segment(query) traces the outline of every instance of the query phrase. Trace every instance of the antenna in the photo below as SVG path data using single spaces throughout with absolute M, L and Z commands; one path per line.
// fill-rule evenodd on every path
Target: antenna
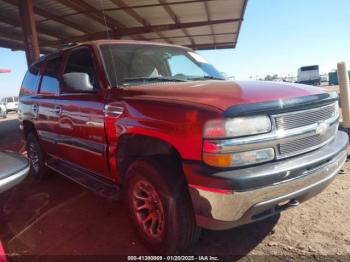
M 102 11 L 103 16 L 106 29 L 106 35 L 107 39 L 110 39 L 109 28 L 107 23 L 107 19 L 105 14 L 104 1 L 102 0 L 100 0 L 100 4 Z
M 115 82 L 116 82 L 115 84 L 117 85 L 118 81 L 116 66 L 116 62 L 112 51 L 110 45 L 109 46 L 108 51 L 110 55 L 112 58 L 112 65 L 114 74 Z M 100 0 L 100 4 L 102 11 L 103 16 L 105 25 L 106 27 L 106 33 L 107 39 L 111 39 L 109 32 L 109 28 L 107 24 L 107 19 L 105 13 L 104 3 L 103 1 L 105 0 Z M 113 85 L 114 83 L 109 83 Z

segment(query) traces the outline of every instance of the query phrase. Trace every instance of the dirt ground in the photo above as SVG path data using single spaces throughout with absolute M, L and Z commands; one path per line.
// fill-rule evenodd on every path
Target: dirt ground
M 0 195 L 0 237 L 11 260 L 26 261 L 33 256 L 39 256 L 36 261 L 50 261 L 54 258 L 60 258 L 60 261 L 74 261 L 83 254 L 83 261 L 106 261 L 108 257 L 113 260 L 126 259 L 126 255 L 151 255 L 150 251 L 140 242 L 128 216 L 126 208 L 122 201 L 112 202 L 101 198 L 57 174 L 51 172 L 50 176 L 39 184 L 28 179 L 15 188 Z M 260 261 L 283 260 L 350 261 L 350 162 L 347 162 L 337 178 L 325 191 L 296 208 L 290 209 L 278 216 L 256 223 L 230 230 L 217 232 L 205 230 L 197 244 L 188 250 L 185 254 L 216 255 L 225 260 Z M 10 116 L 6 121 L 0 119 L 0 149 L 24 150 L 15 114 Z

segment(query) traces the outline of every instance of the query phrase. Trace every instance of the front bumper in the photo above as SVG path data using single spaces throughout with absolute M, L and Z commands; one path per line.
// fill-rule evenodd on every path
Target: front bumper
M 334 140 L 325 146 L 312 152 L 296 157 L 253 167 L 214 173 L 210 170 L 205 172 L 202 164 L 184 163 L 184 170 L 190 185 L 190 193 L 198 225 L 204 228 L 219 230 L 231 228 L 263 219 L 278 213 L 286 209 L 297 205 L 321 192 L 335 177 L 347 158 L 348 136 L 343 132 L 338 132 Z M 227 190 L 219 192 L 221 188 Z M 201 181 L 201 184 L 195 183 Z

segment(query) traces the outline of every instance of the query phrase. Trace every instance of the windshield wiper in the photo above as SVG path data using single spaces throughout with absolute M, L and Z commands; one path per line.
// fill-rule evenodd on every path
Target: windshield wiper
M 177 79 L 175 78 L 171 78 L 159 76 L 155 77 L 144 77 L 126 78 L 122 79 L 119 83 L 124 84 L 131 82 L 144 82 L 142 83 L 149 82 L 186 82 L 186 80 Z
M 212 76 L 204 76 L 202 77 L 198 77 L 190 78 L 190 80 L 226 80 L 223 78 Z

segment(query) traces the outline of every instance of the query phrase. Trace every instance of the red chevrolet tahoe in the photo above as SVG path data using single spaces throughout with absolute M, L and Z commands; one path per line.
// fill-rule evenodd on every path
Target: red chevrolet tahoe
M 193 50 L 183 47 L 157 43 L 131 41 L 101 40 L 80 44 L 71 45 L 57 52 L 41 58 L 30 67 L 22 83 L 20 94 L 19 117 L 26 141 L 33 177 L 41 178 L 49 168 L 108 198 L 116 199 L 121 189 L 125 190 L 131 216 L 142 239 L 150 246 L 160 252 L 176 252 L 187 247 L 198 239 L 201 228 L 223 230 L 263 219 L 295 206 L 321 192 L 335 177 L 347 157 L 348 135 L 338 130 L 339 117 L 338 96 L 334 93 L 328 93 L 318 87 L 285 83 L 228 81 L 210 64 Z

